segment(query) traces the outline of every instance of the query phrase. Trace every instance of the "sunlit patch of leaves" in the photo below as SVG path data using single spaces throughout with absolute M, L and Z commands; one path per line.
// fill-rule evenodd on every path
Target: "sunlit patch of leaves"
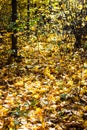
M 62 38 L 53 34 L 49 34 L 47 38 L 42 36 L 40 38 L 41 42 L 37 41 L 37 39 L 31 38 L 32 44 L 28 44 L 25 42 L 19 46 L 22 48 L 18 50 L 18 53 L 24 55 L 22 61 L 18 63 L 14 59 L 11 64 L 7 65 L 2 65 L 1 63 L 2 68 L 0 68 L 0 119 L 0 129 L 7 130 L 7 129 L 12 130 L 18 130 L 22 129 L 29 130 L 52 130 L 59 129 L 57 130 L 70 129 L 80 129 L 82 130 L 87 128 L 87 91 L 87 62 L 82 58 L 80 54 L 85 52 L 81 50 L 74 51 L 73 47 L 73 43 L 69 43 L 62 41 Z M 2 59 L 6 60 L 8 56 L 4 59 L 5 55 L 10 53 L 9 44 L 7 47 L 8 51 L 5 52 L 4 44 L 0 47 L 1 51 L 0 57 L 4 63 L 7 62 Z M 43 41 L 44 38 L 44 43 Z
M 87 114 L 86 110 L 87 98 L 86 93 L 87 93 L 86 89 L 87 81 L 87 63 L 83 60 L 81 58 L 78 51 L 73 53 L 73 51 L 72 46 L 66 46 L 62 43 L 59 47 L 58 44 L 52 44 L 48 46 L 48 42 L 43 44 L 45 45 L 41 44 L 41 50 L 36 50 L 32 45 L 33 51 L 31 49 L 30 51 L 31 45 L 30 43 L 29 47 L 23 48 L 24 50 L 23 55 L 26 57 L 19 63 L 18 63 L 14 61 L 10 64 L 5 66 L 1 69 L 0 92 L 0 104 L 1 102 L 0 109 L 1 114 L 0 116 L 2 120 L 0 120 L 1 128 L 1 129 L 5 130 L 6 129 L 19 129 L 31 129 L 35 130 L 42 129 L 40 130 L 49 129 L 61 129 L 59 130 L 66 129 L 75 128 L 82 129 L 87 127 L 86 124 Z M 29 49 L 29 52 L 30 53 L 25 52 L 26 49 Z M 67 52 L 67 47 L 70 49 L 70 52 Z M 42 49 L 43 46 L 44 50 Z

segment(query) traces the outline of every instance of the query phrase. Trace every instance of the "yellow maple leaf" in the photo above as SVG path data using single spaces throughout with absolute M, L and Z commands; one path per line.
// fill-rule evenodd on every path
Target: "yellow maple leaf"
M 13 130 L 13 128 L 9 128 L 9 130 Z
M 42 109 L 40 108 L 36 108 L 36 114 L 42 114 Z
M 7 115 L 9 110 L 6 108 L 2 107 L 1 109 L 0 107 L 0 114 L 1 112 L 0 117 L 5 116 Z
M 17 82 L 13 85 L 16 87 L 21 87 L 25 84 L 24 83 L 22 80 Z
M 36 108 L 36 110 L 35 114 L 38 115 L 40 121 L 43 122 L 43 109 L 39 108 Z
M 39 99 L 40 95 L 38 94 L 36 94 L 35 93 L 34 98 Z
M 65 9 L 66 7 L 65 3 L 64 5 L 63 3 L 61 6 L 62 9 Z
M 86 79 L 87 77 L 87 69 L 85 69 L 82 74 L 82 78 Z
M 44 69 L 44 75 L 47 76 L 50 74 L 50 70 L 48 66 Z
M 86 22 L 87 20 L 87 15 L 85 18 Z
M 50 75 L 50 70 L 48 66 L 44 69 L 44 75 L 51 79 L 52 80 L 56 78 L 51 74 Z
M 84 7 L 80 4 L 78 6 L 79 11 L 80 10 Z
M 67 85 L 68 87 L 73 85 L 73 81 L 71 80 L 69 81 L 68 81 Z

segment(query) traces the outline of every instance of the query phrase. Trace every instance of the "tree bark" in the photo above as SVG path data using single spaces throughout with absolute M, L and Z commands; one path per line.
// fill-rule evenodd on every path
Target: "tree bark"
M 27 39 L 29 39 L 29 27 L 30 15 L 30 0 L 27 0 Z
M 17 35 L 16 37 L 17 29 L 16 21 L 17 19 L 17 0 L 12 0 L 12 20 L 13 26 L 12 33 L 13 31 L 12 38 L 12 56 L 17 57 Z

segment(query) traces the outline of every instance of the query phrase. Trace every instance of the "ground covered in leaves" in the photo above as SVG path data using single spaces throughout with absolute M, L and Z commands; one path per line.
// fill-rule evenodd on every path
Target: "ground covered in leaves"
M 74 51 L 72 43 L 66 44 L 57 44 L 50 42 L 48 38 L 48 42 L 36 42 L 32 44 L 27 44 L 21 45 L 19 51 L 19 55 L 22 54 L 23 58 L 15 60 L 11 59 L 11 63 L 6 65 L 6 61 L 10 52 L 5 49 L 9 50 L 9 45 L 4 45 L 0 46 L 1 55 L 0 56 L 1 61 L 0 64 L 1 69 L 0 70 L 0 130 L 87 130 L 87 64 L 85 55 L 83 55 L 84 51 L 82 49 Z

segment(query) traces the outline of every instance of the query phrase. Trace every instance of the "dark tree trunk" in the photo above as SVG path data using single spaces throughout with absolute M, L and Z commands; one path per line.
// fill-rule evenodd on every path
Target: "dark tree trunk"
M 79 24 L 80 28 L 75 27 L 78 25 L 74 26 L 73 24 L 72 28 L 72 32 L 74 35 L 76 40 L 74 46 L 76 48 L 80 48 L 81 46 L 81 41 L 83 33 L 83 28 L 81 27 L 81 23 L 80 26 Z
M 76 34 L 78 35 L 74 34 L 75 36 L 76 41 L 74 47 L 76 48 L 80 48 L 81 46 L 81 41 L 82 35 Z
M 27 0 L 27 37 L 29 40 L 29 26 L 30 14 L 30 0 Z
M 16 35 L 17 31 L 16 27 L 17 27 L 16 23 L 17 17 L 17 0 L 12 0 L 12 20 L 13 26 L 12 33 L 13 31 L 12 38 L 12 56 L 17 57 L 17 36 Z

